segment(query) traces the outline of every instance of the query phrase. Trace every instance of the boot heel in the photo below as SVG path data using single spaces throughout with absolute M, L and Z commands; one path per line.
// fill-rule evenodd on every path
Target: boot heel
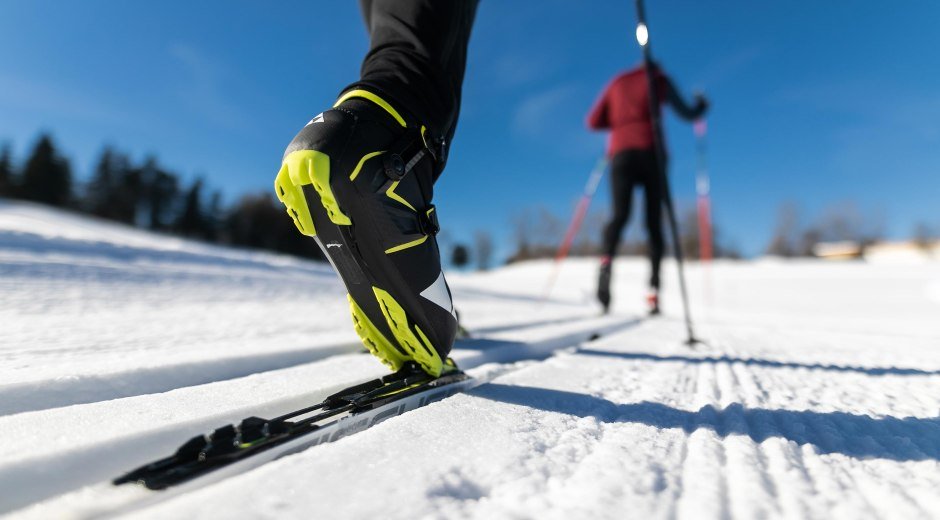
M 316 232 L 311 215 L 300 184 L 295 184 L 292 179 L 289 164 L 287 160 L 285 160 L 275 179 L 275 192 L 278 199 L 286 208 L 286 212 L 292 219 L 296 227 L 302 234 L 312 237 L 316 236 Z
M 285 159 L 275 181 L 275 188 L 278 198 L 287 208 L 287 212 L 291 216 L 300 232 L 308 236 L 315 236 L 315 229 L 308 205 L 301 187 L 312 184 L 332 224 L 348 226 L 352 224 L 350 219 L 339 207 L 330 184 L 330 160 L 326 154 L 313 150 L 300 150 L 290 153 Z

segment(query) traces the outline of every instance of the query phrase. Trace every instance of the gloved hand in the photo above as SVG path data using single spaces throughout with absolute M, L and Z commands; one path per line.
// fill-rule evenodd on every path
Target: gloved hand
M 710 102 L 702 91 L 696 91 L 693 95 L 698 110 L 702 111 L 702 113 L 706 112 L 710 106 Z

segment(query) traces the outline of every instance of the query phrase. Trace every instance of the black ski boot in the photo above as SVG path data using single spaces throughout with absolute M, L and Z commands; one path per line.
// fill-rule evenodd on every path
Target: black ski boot
M 394 371 L 413 360 L 426 372 L 435 377 L 456 368 L 447 357 L 458 329 L 450 291 L 442 273 L 436 235 L 438 231 L 437 212 L 431 202 L 434 182 L 443 162 L 443 141 L 433 141 L 423 127 L 407 118 L 379 96 L 365 90 L 352 90 L 342 95 L 333 108 L 318 115 L 305 126 L 287 148 L 275 185 L 276 193 L 302 234 L 314 237 L 347 287 L 355 329 L 368 350 Z
M 601 262 L 599 273 L 597 296 L 603 308 L 604 314 L 608 314 L 609 310 L 611 298 L 610 292 L 611 272 L 611 261 L 609 258 L 605 257 Z

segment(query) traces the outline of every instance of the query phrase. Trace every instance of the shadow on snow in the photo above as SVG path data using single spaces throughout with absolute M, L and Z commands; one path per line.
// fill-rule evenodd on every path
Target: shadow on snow
M 576 353 L 587 355 L 613 357 L 630 360 L 665 362 L 672 361 L 694 364 L 717 364 L 721 363 L 732 364 L 737 363 L 752 366 L 817 370 L 841 372 L 855 372 L 873 376 L 894 375 L 940 375 L 940 370 L 926 370 L 910 368 L 844 366 L 828 364 L 810 363 L 802 363 L 750 358 L 741 358 L 725 356 L 696 357 L 677 355 L 658 355 L 636 352 L 617 352 L 589 349 L 579 349 Z
M 482 335 L 493 334 L 539 327 L 549 325 L 558 325 L 580 321 L 582 321 L 593 318 L 597 318 L 597 315 L 580 315 L 569 317 L 563 317 L 538 320 L 531 320 L 522 322 L 507 324 L 485 327 L 476 327 L 471 330 L 471 335 Z
M 722 438 L 731 435 L 747 436 L 759 443 L 772 437 L 781 438 L 801 445 L 812 444 L 820 454 L 840 454 L 859 459 L 875 458 L 904 461 L 940 460 L 940 418 L 890 417 L 876 418 L 848 413 L 759 409 L 748 409 L 736 403 L 720 410 L 708 404 L 697 411 L 686 411 L 653 402 L 618 404 L 602 398 L 577 393 L 541 388 L 490 383 L 472 390 L 469 394 L 492 400 L 585 418 L 593 417 L 603 422 L 644 424 L 662 429 L 682 428 L 687 434 L 702 429 L 710 429 Z

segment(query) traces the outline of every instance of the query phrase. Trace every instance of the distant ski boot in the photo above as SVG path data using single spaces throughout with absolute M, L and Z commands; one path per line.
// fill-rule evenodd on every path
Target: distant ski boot
M 351 90 L 342 95 L 333 108 L 314 117 L 288 145 L 275 184 L 276 193 L 301 233 L 314 237 L 346 286 L 355 329 L 369 351 L 395 372 L 411 360 L 434 377 L 457 368 L 447 357 L 458 329 L 451 294 L 442 272 L 436 234 L 439 229 L 435 207 L 431 203 L 434 181 L 443 161 L 443 139 L 434 143 L 424 128 L 377 95 L 363 90 Z
M 658 290 L 654 288 L 651 288 L 648 293 L 646 298 L 649 316 L 655 316 L 660 314 Z
M 604 314 L 608 314 L 609 310 L 611 298 L 610 292 L 611 270 L 611 258 L 604 256 L 601 260 L 598 283 L 597 295 L 598 299 L 602 306 Z

